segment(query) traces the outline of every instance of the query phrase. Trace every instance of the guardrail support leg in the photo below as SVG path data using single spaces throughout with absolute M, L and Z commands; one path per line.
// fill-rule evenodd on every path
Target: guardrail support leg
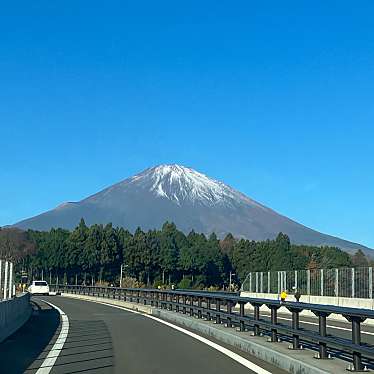
M 260 305 L 256 305 L 255 303 L 254 308 L 254 321 L 255 319 L 254 328 L 254 336 L 258 336 L 260 335 L 259 326 L 256 322 L 257 321 L 259 321 L 260 317 Z
M 182 299 L 183 304 L 182 313 L 185 314 L 186 314 L 186 303 L 187 299 L 186 301 L 186 296 L 183 296 Z
M 216 313 L 217 311 L 216 318 L 216 324 L 221 324 L 220 308 L 220 300 L 217 299 L 216 302 Z
M 169 306 L 169 310 L 172 311 L 173 311 L 173 308 L 174 296 L 175 295 L 171 294 L 169 296 L 169 302 L 170 300 Z
M 245 316 L 244 303 L 242 302 L 239 303 L 240 309 L 239 311 L 240 317 L 244 317 Z M 244 332 L 245 330 L 245 326 L 244 321 L 242 318 L 240 321 L 240 324 L 239 328 L 241 332 Z
M 277 308 L 273 306 L 272 308 L 271 306 L 271 321 L 272 325 L 276 325 L 277 323 Z M 271 330 L 271 342 L 276 342 L 278 341 L 278 337 L 277 330 L 275 327 L 272 327 Z
M 200 297 L 198 297 L 198 318 L 201 319 L 202 317 L 202 298 Z
M 361 343 L 361 334 L 360 327 L 361 319 L 357 318 L 353 318 L 352 321 L 352 343 L 355 344 L 360 345 Z M 361 355 L 361 353 L 357 352 L 353 352 L 353 363 L 355 371 L 359 371 L 363 370 L 362 360 Z
M 180 301 L 180 297 L 178 294 L 176 297 L 177 306 L 176 304 L 176 312 L 179 313 L 179 308 L 180 310 L 179 305 Z
M 320 313 L 318 314 L 319 320 L 319 335 L 322 337 L 326 337 L 327 335 L 326 323 L 326 319 L 327 315 L 324 313 Z M 326 343 L 322 342 L 319 342 L 319 357 L 320 359 L 324 359 L 328 358 L 327 351 L 327 347 Z
M 210 313 L 211 305 L 211 300 L 209 297 L 207 300 L 207 313 L 206 317 L 207 321 L 210 321 L 211 319 L 211 311 Z
M 232 326 L 232 320 L 231 316 L 232 312 L 232 303 L 231 301 L 227 301 L 227 312 L 229 315 L 227 318 L 227 324 L 226 326 L 231 328 Z
M 301 311 L 296 310 L 292 310 L 292 328 L 295 330 L 299 330 L 299 312 Z M 294 333 L 293 336 L 293 342 L 292 349 L 296 350 L 300 349 L 300 339 L 298 334 Z
M 193 317 L 194 315 L 194 300 L 192 296 L 190 298 L 190 316 Z
M 352 344 L 355 345 L 361 345 L 361 323 L 365 321 L 365 318 L 363 317 L 344 315 L 344 316 L 348 321 L 352 323 Z M 364 371 L 364 367 L 362 363 L 362 356 L 360 352 L 357 352 L 353 351 L 353 369 L 349 368 L 348 370 L 356 372 L 357 371 Z

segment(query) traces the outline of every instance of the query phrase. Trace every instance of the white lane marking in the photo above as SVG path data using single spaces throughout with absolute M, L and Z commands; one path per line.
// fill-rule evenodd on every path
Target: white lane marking
M 138 314 L 142 316 L 156 321 L 174 329 L 187 335 L 207 345 L 220 352 L 247 368 L 253 371 L 258 374 L 270 374 L 272 373 L 262 368 L 254 363 L 232 351 L 213 342 L 201 336 L 183 328 L 172 324 L 168 322 L 154 316 L 145 314 L 123 307 L 93 300 L 84 300 L 104 305 L 123 310 L 136 314 Z
M 347 331 L 351 332 L 352 330 L 351 328 L 347 328 L 336 326 L 331 325 L 327 325 L 328 328 L 330 328 Z M 300 320 L 300 324 L 306 324 L 318 326 L 319 325 L 318 323 L 306 321 Z M 361 331 L 361 334 L 371 335 L 374 336 L 374 333 L 372 332 L 365 331 Z M 292 321 L 292 319 L 290 318 L 282 317 L 278 317 L 278 319 L 286 320 L 288 321 Z M 270 318 L 270 315 L 266 315 L 269 316 Z
M 35 374 L 48 374 L 52 369 L 65 343 L 69 330 L 69 320 L 67 316 L 60 308 L 49 302 L 42 300 L 44 302 L 54 308 L 59 312 L 61 319 L 62 323 L 61 330 L 57 339 L 52 348 L 49 352 L 47 356 L 40 367 Z

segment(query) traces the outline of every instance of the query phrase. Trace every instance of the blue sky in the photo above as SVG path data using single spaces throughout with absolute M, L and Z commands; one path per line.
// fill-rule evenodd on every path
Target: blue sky
M 64 201 L 76 201 L 148 167 L 162 163 L 179 163 L 196 169 L 225 182 L 275 210 L 317 230 L 374 247 L 374 160 L 373 149 L 374 127 L 374 54 L 373 1 L 327 1 L 304 2 L 204 1 L 136 1 L 100 2 L 92 1 L 32 2 L 3 4 L 0 18 L 0 225 L 10 224 L 54 207 Z

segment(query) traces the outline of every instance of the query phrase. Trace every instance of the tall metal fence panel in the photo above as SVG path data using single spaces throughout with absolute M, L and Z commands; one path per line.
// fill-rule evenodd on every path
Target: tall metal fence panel
M 0 259 L 0 301 L 5 300 L 11 298 L 15 295 L 15 286 L 14 267 L 12 262 Z
M 290 291 L 296 289 L 303 295 L 340 297 L 373 299 L 374 295 L 373 290 L 374 286 L 373 271 L 373 267 L 361 267 L 357 268 L 314 269 L 306 270 L 279 271 L 257 272 L 249 272 L 242 285 L 242 291 L 257 293 L 267 293 L 278 294 L 284 290 Z

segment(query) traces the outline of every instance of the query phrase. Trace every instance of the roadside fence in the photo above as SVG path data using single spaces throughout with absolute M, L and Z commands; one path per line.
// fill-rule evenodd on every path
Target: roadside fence
M 12 298 L 15 294 L 15 288 L 14 265 L 12 262 L 5 260 L 0 259 L 0 301 L 6 300 Z
M 361 267 L 357 268 L 312 269 L 308 270 L 275 271 L 261 272 L 250 272 L 246 277 L 240 290 L 255 293 L 265 293 L 278 294 L 284 290 L 291 290 L 295 287 L 304 295 L 355 298 L 373 299 L 374 296 L 373 291 L 373 267 Z

